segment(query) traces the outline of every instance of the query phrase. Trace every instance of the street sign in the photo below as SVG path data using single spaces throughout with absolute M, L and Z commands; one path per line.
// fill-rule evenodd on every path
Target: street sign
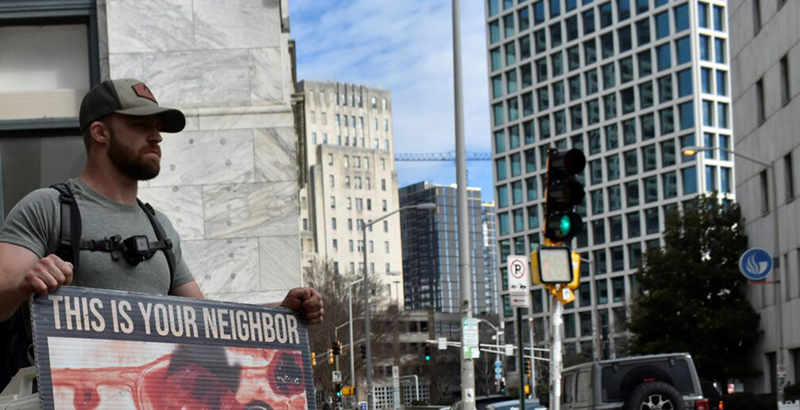
M 367 410 L 367 402 L 361 401 L 363 402 L 359 402 L 360 408 L 360 410 Z
M 335 383 L 341 383 L 342 381 L 341 372 L 339 371 L 333 371 L 332 374 L 332 382 Z
M 531 281 L 528 267 L 529 265 L 527 257 L 523 256 L 507 256 L 508 274 L 507 276 L 510 301 L 511 307 L 527 308 L 530 304 L 530 289 Z
M 463 354 L 465 359 L 470 359 L 479 357 L 480 352 L 479 347 L 478 318 L 462 318 L 463 338 L 463 348 L 464 346 Z
M 766 251 L 760 248 L 752 248 L 742 254 L 739 261 L 739 268 L 743 275 L 749 279 L 755 281 L 760 281 L 767 277 L 771 271 L 773 266 L 772 256 Z
M 474 389 L 468 389 L 470 388 L 466 389 L 465 390 L 466 399 L 464 401 L 467 403 L 471 403 L 475 401 Z
M 438 350 L 446 350 L 447 348 L 447 338 L 445 337 L 441 337 L 439 338 L 438 339 Z
M 393 396 L 393 400 L 394 408 L 400 408 L 400 385 L 399 366 L 392 366 L 392 376 Z
M 495 367 L 494 369 L 494 373 L 498 375 L 502 373 L 502 368 L 498 367 Z
M 506 344 L 505 347 L 505 355 L 508 356 L 513 356 L 514 354 L 514 345 L 512 344 Z
M 500 373 L 496 373 L 494 377 L 496 381 L 497 380 L 499 380 L 503 377 L 502 376 Z

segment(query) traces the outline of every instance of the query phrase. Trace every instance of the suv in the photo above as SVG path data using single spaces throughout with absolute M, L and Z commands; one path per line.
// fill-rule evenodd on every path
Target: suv
M 594 409 L 659 410 L 709 410 L 708 400 L 703 397 L 700 382 L 691 355 L 684 353 L 676 353 L 622 358 L 586 363 L 565 369 L 562 374 L 562 410 Z

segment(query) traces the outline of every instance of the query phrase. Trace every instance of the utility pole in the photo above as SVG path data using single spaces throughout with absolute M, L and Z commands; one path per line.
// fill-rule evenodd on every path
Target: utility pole
M 459 250 L 460 295 L 461 300 L 460 307 L 462 322 L 462 342 L 465 338 L 464 321 L 472 318 L 472 304 L 471 251 L 469 229 L 469 216 L 467 198 L 466 152 L 463 128 L 463 110 L 460 23 L 460 0 L 453 0 L 452 5 L 453 35 L 454 81 L 456 152 L 457 194 L 457 219 Z M 463 345 L 462 344 L 461 360 L 461 386 L 462 402 L 465 410 L 475 410 L 475 395 L 474 364 L 471 358 L 465 358 Z

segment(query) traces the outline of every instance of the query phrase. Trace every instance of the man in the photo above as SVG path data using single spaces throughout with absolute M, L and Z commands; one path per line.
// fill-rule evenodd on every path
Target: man
M 87 152 L 87 162 L 84 170 L 78 178 L 67 181 L 66 185 L 75 197 L 82 219 L 82 242 L 93 240 L 106 244 L 106 249 L 85 249 L 80 251 L 78 269 L 55 254 L 59 243 L 61 228 L 61 207 L 58 190 L 50 188 L 36 190 L 21 200 L 10 213 L 0 237 L 0 321 L 8 319 L 32 293 L 44 295 L 66 285 L 122 290 L 156 294 L 204 298 L 202 293 L 183 259 L 178 235 L 166 216 L 158 211 L 155 215 L 170 242 L 175 261 L 173 273 L 167 260 L 166 251 L 157 251 L 134 263 L 119 255 L 120 240 L 135 235 L 146 235 L 151 242 L 158 242 L 155 229 L 144 210 L 137 204 L 138 182 L 157 177 L 160 170 L 160 132 L 179 132 L 185 127 L 185 117 L 181 111 L 160 106 L 147 86 L 137 79 L 106 80 L 88 92 L 81 104 L 79 121 Z M 296 310 L 304 314 L 309 324 L 322 323 L 323 307 L 320 293 L 311 288 L 291 289 L 279 306 Z

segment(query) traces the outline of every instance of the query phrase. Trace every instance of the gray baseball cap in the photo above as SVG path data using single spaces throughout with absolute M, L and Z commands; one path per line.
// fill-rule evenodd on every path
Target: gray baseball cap
M 81 104 L 79 118 L 80 127 L 82 133 L 94 122 L 110 114 L 115 113 L 133 116 L 143 116 L 158 115 L 161 120 L 161 131 L 175 133 L 184 129 L 186 121 L 183 113 L 179 109 L 160 107 L 154 95 L 144 82 L 134 79 L 117 79 L 115 80 L 107 80 L 92 88 L 84 97 Z

